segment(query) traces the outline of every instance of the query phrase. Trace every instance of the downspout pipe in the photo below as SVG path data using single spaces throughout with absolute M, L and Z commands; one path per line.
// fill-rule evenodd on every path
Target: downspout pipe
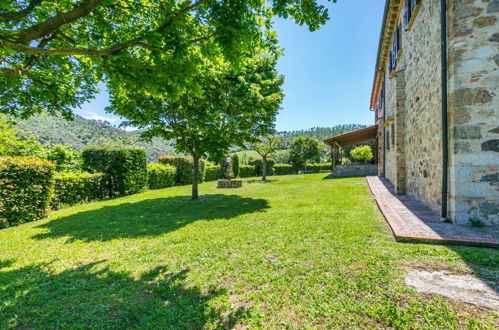
M 385 125 L 386 119 L 386 99 L 384 95 L 383 96 L 383 177 L 386 178 L 386 129 Z M 383 85 L 382 90 L 385 95 L 386 95 L 386 79 L 385 81 L 386 76 L 386 72 L 387 71 L 383 70 Z
M 447 75 L 448 77 L 447 56 L 447 7 L 446 9 L 447 1 L 445 0 L 440 1 L 441 9 L 440 7 L 441 17 L 441 88 L 442 94 L 441 98 L 442 142 L 442 172 L 441 207 L 441 221 L 448 221 L 448 212 L 447 208 L 448 200 L 448 153 L 449 155 L 448 146 L 448 82 Z

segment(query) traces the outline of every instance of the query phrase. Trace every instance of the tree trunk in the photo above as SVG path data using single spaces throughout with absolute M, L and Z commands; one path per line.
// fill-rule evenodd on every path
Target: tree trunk
M 193 156 L 193 162 L 192 181 L 192 195 L 191 199 L 196 201 L 199 197 L 198 192 L 199 172 L 199 157 L 197 156 Z
M 266 172 L 267 158 L 266 156 L 262 156 L 262 181 L 266 181 Z

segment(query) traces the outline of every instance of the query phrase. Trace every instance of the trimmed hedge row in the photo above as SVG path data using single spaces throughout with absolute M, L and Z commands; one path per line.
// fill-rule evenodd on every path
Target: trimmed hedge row
M 294 166 L 287 164 L 275 164 L 273 167 L 275 176 L 276 175 L 285 175 L 296 174 L 296 170 Z
M 151 163 L 147 165 L 148 185 L 149 189 L 158 189 L 170 187 L 175 184 L 176 176 L 176 169 L 174 166 L 157 163 Z
M 319 163 L 315 164 L 307 164 L 306 166 L 307 172 L 315 173 L 319 173 L 320 171 L 324 171 L 326 170 L 331 171 L 332 169 L 332 163 Z
M 91 201 L 104 199 L 109 196 L 109 186 L 110 180 L 109 175 L 101 173 L 75 172 L 65 172 L 61 173 L 56 173 L 54 177 L 54 195 L 51 204 L 53 209 L 57 209 L 63 207 Z
M 3 228 L 43 218 L 48 215 L 53 188 L 53 174 L 55 170 L 55 164 L 50 161 L 35 158 L 17 157 L 0 157 L 0 228 Z
M 255 158 L 257 159 L 252 159 L 249 161 L 249 165 L 251 165 L 255 166 L 255 176 L 263 175 L 262 174 L 263 161 L 262 158 Z M 266 165 L 266 169 L 267 175 L 272 175 L 273 172 L 272 169 L 275 163 L 275 161 L 271 158 L 267 158 Z
M 174 166 L 176 169 L 176 185 L 187 185 L 192 184 L 193 161 L 193 157 L 177 156 L 161 156 L 157 159 L 160 163 Z M 204 159 L 199 161 L 200 182 L 204 181 L 205 172 L 204 171 L 205 163 Z
M 256 173 L 255 166 L 251 165 L 240 165 L 239 168 L 239 177 L 244 178 L 248 177 L 252 177 L 256 176 Z
M 205 167 L 205 181 L 214 181 L 219 179 L 222 178 L 223 172 L 221 166 L 213 163 L 206 162 Z
M 109 174 L 111 180 L 110 187 L 110 196 L 123 195 L 128 195 L 140 192 L 145 190 L 147 185 L 147 163 L 146 154 L 144 150 L 136 148 L 103 148 L 94 147 L 83 150 L 82 154 L 82 168 L 87 171 L 92 172 L 99 172 Z

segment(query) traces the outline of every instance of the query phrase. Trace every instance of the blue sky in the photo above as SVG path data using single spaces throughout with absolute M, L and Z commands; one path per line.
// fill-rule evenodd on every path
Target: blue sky
M 277 117 L 276 127 L 278 131 L 306 129 L 319 126 L 324 127 L 348 123 L 373 124 L 374 116 L 369 109 L 369 102 L 384 4 L 384 0 L 339 0 L 334 4 L 329 4 L 331 19 L 320 31 L 309 32 L 308 28 L 299 26 L 288 20 L 276 20 L 275 28 L 278 34 L 281 47 L 285 48 L 285 54 L 278 63 L 278 71 L 285 76 L 284 91 L 286 96 L 282 105 L 283 109 Z M 118 125 L 120 118 L 105 112 L 104 108 L 108 105 L 108 95 L 104 92 L 75 112 L 86 118 L 106 120 Z

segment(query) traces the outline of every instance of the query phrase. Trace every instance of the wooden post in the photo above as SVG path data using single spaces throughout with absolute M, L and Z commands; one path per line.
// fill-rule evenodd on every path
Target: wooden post
M 335 147 L 333 143 L 332 148 L 332 172 L 334 172 L 336 160 L 335 153 Z

